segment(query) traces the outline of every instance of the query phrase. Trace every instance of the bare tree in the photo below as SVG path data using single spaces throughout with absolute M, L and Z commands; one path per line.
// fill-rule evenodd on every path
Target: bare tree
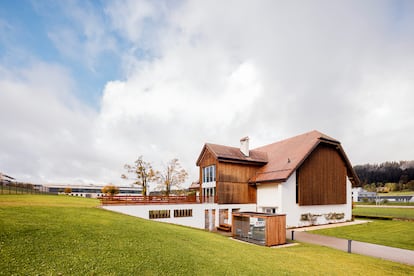
M 134 163 L 134 165 L 125 164 L 124 167 L 126 169 L 128 173 L 133 175 L 133 177 L 132 178 L 128 178 L 128 176 L 124 174 L 120 176 L 122 177 L 120 178 L 127 179 L 133 179 L 134 180 L 133 184 L 142 186 L 142 195 L 147 195 L 147 191 L 149 183 L 150 182 L 156 180 L 156 176 L 157 172 L 154 171 L 150 162 L 147 162 L 143 160 L 143 156 L 140 156 Z
M 185 181 L 188 176 L 188 174 L 181 166 L 178 159 L 176 158 L 173 159 L 167 163 L 167 165 L 163 171 L 157 173 L 157 180 L 159 184 L 159 188 L 160 187 L 165 191 L 166 195 L 170 194 L 172 188 L 180 189 L 180 185 Z

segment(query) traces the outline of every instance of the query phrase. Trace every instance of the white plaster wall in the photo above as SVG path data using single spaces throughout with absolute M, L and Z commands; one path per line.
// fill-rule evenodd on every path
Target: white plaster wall
M 281 191 L 280 184 L 270 183 L 266 183 L 268 184 L 262 184 L 257 187 L 257 203 L 258 211 L 261 211 L 262 206 L 263 207 L 278 207 L 278 212 L 280 212 L 280 209 L 282 204 Z
M 205 211 L 210 209 L 215 211 L 215 225 L 219 226 L 219 209 L 229 209 L 229 223 L 231 223 L 231 209 L 240 209 L 240 211 L 256 211 L 256 204 L 226 204 L 220 205 L 213 203 L 204 203 L 202 204 L 187 204 L 141 205 L 125 205 L 103 206 L 104 209 L 129 215 L 146 219 L 149 219 L 149 210 L 170 210 L 171 218 L 159 219 L 152 219 L 150 220 L 170 223 L 203 229 L 205 228 Z M 174 217 L 174 209 L 192 209 L 192 217 Z
M 171 217 L 163 219 L 153 219 L 151 220 L 171 223 L 204 229 L 205 219 L 205 209 L 214 208 L 214 204 L 165 204 L 161 205 L 129 205 L 103 206 L 103 208 L 109 210 L 129 215 L 146 219 L 149 219 L 149 210 L 170 210 Z M 192 217 L 181 217 L 175 218 L 173 215 L 174 213 L 174 209 L 192 209 Z
M 286 215 L 286 223 L 287 227 L 298 227 L 310 225 L 310 222 L 306 221 L 301 221 L 301 214 L 309 213 L 322 216 L 317 217 L 317 220 L 315 224 L 324 224 L 336 222 L 340 222 L 344 221 L 351 220 L 352 216 L 352 199 L 351 190 L 352 186 L 350 181 L 347 179 L 347 204 L 329 205 L 303 206 L 299 206 L 299 204 L 296 204 L 296 173 L 295 171 L 286 182 L 280 185 L 282 192 L 281 191 L 283 202 L 280 211 Z M 330 213 L 344 213 L 344 219 L 335 221 L 327 221 L 323 215 Z

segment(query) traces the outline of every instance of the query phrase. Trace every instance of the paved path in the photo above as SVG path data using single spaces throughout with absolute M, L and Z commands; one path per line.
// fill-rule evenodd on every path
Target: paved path
M 288 239 L 292 239 L 292 231 L 294 231 L 293 238 L 296 241 L 310 243 L 329 247 L 344 251 L 346 252 L 359 254 L 383 259 L 406 264 L 410 265 L 414 265 L 414 251 L 385 246 L 350 240 L 333 237 L 307 233 L 307 231 L 330 227 L 336 227 L 353 224 L 357 224 L 354 222 L 349 223 L 343 223 L 339 225 L 330 225 L 310 227 L 286 230 L 286 236 Z

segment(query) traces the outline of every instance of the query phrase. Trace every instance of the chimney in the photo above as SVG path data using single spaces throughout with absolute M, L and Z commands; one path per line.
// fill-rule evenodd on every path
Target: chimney
M 248 157 L 249 155 L 249 137 L 247 136 L 245 137 L 240 139 L 240 150 L 244 155 Z

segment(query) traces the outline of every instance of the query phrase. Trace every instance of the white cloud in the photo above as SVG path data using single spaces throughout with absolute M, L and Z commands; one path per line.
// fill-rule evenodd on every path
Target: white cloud
M 72 80 L 65 69 L 60 66 L 41 63 L 36 63 L 25 69 L 12 69 L 0 67 L 0 125 L 2 126 L 0 161 L 3 170 L 13 175 L 17 175 L 20 180 L 37 181 L 72 181 L 78 178 L 95 179 L 94 170 L 99 170 L 99 161 L 91 157 L 92 153 L 89 147 L 92 139 L 90 130 L 95 114 L 88 108 L 79 103 L 77 99 L 72 96 L 74 85 Z
M 124 163 L 131 163 L 140 155 L 158 166 L 176 156 L 191 174 L 189 181 L 195 180 L 198 175 L 195 162 L 204 143 L 211 142 L 237 146 L 239 138 L 249 134 L 253 148 L 311 130 L 317 129 L 341 141 L 353 164 L 413 158 L 414 151 L 410 137 L 414 137 L 414 114 L 411 107 L 413 101 L 414 41 L 413 6 L 407 5 L 399 12 L 392 11 L 393 2 L 316 2 L 308 3 L 265 1 L 258 3 L 247 1 L 191 1 L 178 3 L 141 1 L 108 2 L 105 12 L 111 23 L 98 31 L 101 21 L 84 19 L 86 14 L 72 9 L 73 18 L 83 21 L 81 29 L 91 46 L 83 53 L 77 53 L 80 45 L 78 28 L 65 30 L 55 37 L 74 58 L 89 56 L 97 58 L 106 47 L 108 29 L 112 32 L 109 38 L 122 37 L 121 43 L 130 47 L 119 55 L 126 70 L 124 79 L 108 80 L 102 95 L 99 112 L 95 113 L 70 96 L 75 88 L 72 80 L 60 66 L 38 64 L 29 69 L 15 72 L 1 68 L 0 89 L 1 125 L 9 129 L 8 136 L 1 137 L 1 163 L 12 160 L 6 168 L 17 174 L 22 171 L 32 176 L 69 179 L 76 177 L 102 182 L 117 181 Z M 18 115 L 6 118 L 16 108 Z
M 175 157 L 181 159 L 188 170 L 195 172 L 194 162 L 198 153 L 207 136 L 213 137 L 220 132 L 224 132 L 240 119 L 248 117 L 256 98 L 263 92 L 254 64 L 247 62 L 240 64 L 224 74 L 219 80 L 220 85 L 213 84 L 204 86 L 186 75 L 192 71 L 178 62 L 171 66 L 171 61 L 167 58 L 159 63 L 153 64 L 148 68 L 137 73 L 133 79 L 122 82 L 110 82 L 106 87 L 103 98 L 99 124 L 100 126 L 99 135 L 101 143 L 113 145 L 117 141 L 113 155 L 128 156 L 127 162 L 131 162 L 141 154 L 159 164 Z M 217 91 L 212 91 L 210 87 L 218 87 Z
M 144 44 L 143 37 L 157 31 L 157 27 L 155 22 L 159 20 L 164 10 L 163 6 L 161 2 L 152 2 L 143 0 L 139 1 L 129 0 L 124 1 L 111 2 L 105 10 L 112 22 L 114 29 L 118 30 L 125 38 L 136 44 Z
M 394 126 L 400 134 L 412 128 L 412 111 L 403 102 L 386 100 L 381 103 L 370 98 L 372 93 L 382 87 L 380 98 L 385 99 L 397 94 L 409 100 L 413 96 L 400 90 L 402 83 L 406 92 L 413 82 L 409 78 L 401 77 L 405 69 L 411 70 L 413 57 L 410 50 L 413 42 L 409 35 L 413 28 L 402 27 L 397 38 L 390 28 L 394 19 L 389 13 L 389 3 L 379 3 L 337 2 L 324 5 L 288 3 L 270 1 L 253 4 L 246 1 L 206 2 L 188 1 L 166 13 L 157 11 L 156 7 L 137 7 L 117 5 L 117 14 L 138 13 L 138 17 L 122 17 L 122 25 L 127 31 L 129 39 L 138 47 L 141 39 L 146 39 L 157 46 L 158 54 L 156 59 L 135 64 L 125 81 L 109 83 L 105 90 L 102 116 L 115 116 L 119 122 L 126 117 L 131 124 L 143 125 L 143 120 L 148 123 L 143 130 L 154 135 L 139 142 L 145 145 L 155 141 L 161 151 L 167 152 L 173 146 L 176 152 L 187 156 L 194 161 L 202 144 L 207 141 L 236 145 L 241 136 L 249 134 L 255 139 L 252 144 L 257 146 L 313 129 L 318 129 L 343 141 L 350 154 L 357 162 L 372 161 L 369 157 L 356 150 L 352 151 L 352 147 L 359 142 L 354 139 L 362 129 L 372 140 L 376 135 L 377 129 L 386 129 L 372 122 L 372 112 L 384 112 L 388 123 L 405 121 Z M 142 36 L 142 30 L 146 21 L 169 23 L 156 30 L 157 36 Z M 388 159 L 410 158 L 408 140 L 405 144 L 405 154 L 387 150 Z M 373 155 L 382 145 L 373 145 L 367 153 Z M 198 141 L 192 148 L 188 148 L 187 141 Z M 169 139 L 158 139 L 153 136 L 164 136 L 168 134 Z M 375 84 L 370 81 L 371 75 L 378 79 Z M 401 40 L 408 40 L 406 44 L 401 46 Z M 382 73 L 388 74 L 388 79 L 383 78 Z M 404 112 L 397 110 L 401 104 Z M 380 62 L 388 59 L 386 65 Z M 189 130 L 180 133 L 181 128 Z M 392 64 L 392 69 L 385 67 Z

